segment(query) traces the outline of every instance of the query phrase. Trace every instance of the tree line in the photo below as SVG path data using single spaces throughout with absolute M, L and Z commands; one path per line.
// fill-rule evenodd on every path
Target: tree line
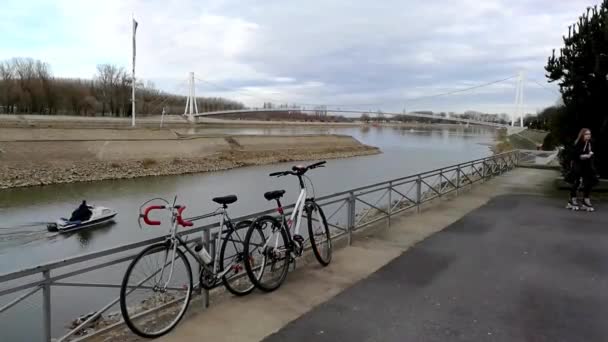
M 0 113 L 9 114 L 36 114 L 57 115 L 61 114 L 91 116 L 98 115 L 120 117 L 130 116 L 132 111 L 131 98 L 132 78 L 124 68 L 109 64 L 98 65 L 95 76 L 91 79 L 77 79 L 53 77 L 49 63 L 29 58 L 14 58 L 0 61 Z M 138 114 L 161 114 L 163 111 L 168 114 L 176 114 L 183 113 L 186 100 L 185 96 L 165 92 L 155 88 L 153 82 L 136 82 L 136 110 Z M 242 103 L 218 97 L 197 97 L 197 104 L 199 112 L 239 109 L 246 108 Z
M 462 119 L 482 121 L 496 123 L 506 124 L 509 122 L 507 114 L 491 114 L 468 111 L 463 114 L 458 114 L 453 112 L 447 113 L 443 112 L 437 113 L 430 111 L 416 111 L 411 113 L 416 114 L 423 114 L 433 116 L 433 118 L 414 117 L 403 114 L 387 116 L 380 110 L 375 113 L 362 113 L 359 120 L 363 122 L 378 122 L 391 121 L 407 123 L 411 122 L 433 124 L 433 123 L 452 122 L 441 119 L 446 118 L 457 118 Z

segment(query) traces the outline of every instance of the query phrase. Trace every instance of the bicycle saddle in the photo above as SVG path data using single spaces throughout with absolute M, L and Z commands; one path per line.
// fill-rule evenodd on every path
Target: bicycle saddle
M 228 196 L 216 197 L 212 199 L 212 200 L 217 203 L 223 205 L 231 204 L 236 202 L 237 200 L 237 196 L 235 195 L 226 195 Z
M 279 199 L 280 198 L 284 195 L 286 191 L 284 190 L 277 190 L 273 191 L 270 191 L 265 193 L 264 196 L 267 200 Z

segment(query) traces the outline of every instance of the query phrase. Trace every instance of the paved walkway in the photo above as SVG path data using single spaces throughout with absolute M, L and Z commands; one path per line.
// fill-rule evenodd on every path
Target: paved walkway
M 412 248 L 367 278 L 283 328 L 265 341 L 596 341 L 606 341 L 608 337 L 608 221 L 607 207 L 600 206 L 597 213 L 575 213 L 563 209 L 563 200 L 537 196 L 508 195 L 498 197 Z
M 321 268 L 314 263 L 298 266 L 279 290 L 269 294 L 255 293 L 247 297 L 222 299 L 206 310 L 196 310 L 197 304 L 191 305 L 188 315 L 173 332 L 158 340 L 165 341 L 259 341 L 266 338 L 270 341 L 426 341 L 466 340 L 591 341 L 608 334 L 599 322 L 606 314 L 603 294 L 608 289 L 605 277 L 608 253 L 601 249 L 608 244 L 606 216 L 603 211 L 591 214 L 570 212 L 562 209 L 564 200 L 553 198 L 552 184 L 557 174 L 551 171 L 517 169 L 479 186 L 455 199 L 440 202 L 422 213 L 393 218 L 390 229 L 381 224 L 356 237 L 352 246 L 336 250 L 330 267 Z

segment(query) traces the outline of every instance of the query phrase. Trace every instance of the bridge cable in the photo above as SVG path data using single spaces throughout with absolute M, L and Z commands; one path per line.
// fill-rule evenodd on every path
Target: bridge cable
M 244 92 L 233 89 L 228 88 L 212 82 L 195 77 L 195 79 L 199 81 L 210 85 L 227 91 L 233 92 L 252 98 L 259 100 L 263 100 L 263 102 L 270 102 L 281 103 L 281 101 L 277 101 L 276 99 L 266 98 L 257 97 L 256 95 L 248 94 L 244 93 Z
M 430 95 L 423 96 L 415 98 L 405 99 L 406 103 L 423 99 L 440 97 L 464 92 L 484 87 L 503 82 L 514 78 L 518 76 L 514 75 L 509 77 L 481 84 L 463 89 L 460 89 L 443 93 L 441 93 Z
M 555 95 L 560 95 L 562 94 L 558 91 L 554 89 L 552 89 L 535 80 L 530 80 L 535 83 L 541 87 L 549 92 L 550 92 Z

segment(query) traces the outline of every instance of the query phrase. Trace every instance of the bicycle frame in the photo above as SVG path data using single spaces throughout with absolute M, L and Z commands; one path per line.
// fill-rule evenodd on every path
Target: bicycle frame
M 220 216 L 219 223 L 219 229 L 217 236 L 214 240 L 213 256 L 212 257 L 213 263 L 211 266 L 205 263 L 197 252 L 188 246 L 188 241 L 184 241 L 177 233 L 179 222 L 177 209 L 171 208 L 172 218 L 172 224 L 170 234 L 165 241 L 172 247 L 172 251 L 168 280 L 164 285 L 165 289 L 172 278 L 174 263 L 176 256 L 176 250 L 178 245 L 184 248 L 188 254 L 194 258 L 200 267 L 213 274 L 215 279 L 221 279 L 224 275 L 230 271 L 230 267 L 227 267 L 223 270 L 219 271 L 219 261 L 221 237 L 225 227 L 230 231 L 234 228 L 227 212 L 226 208 L 220 207 L 214 212 L 193 218 L 190 220 L 198 220 L 218 216 Z M 163 279 L 165 268 L 169 266 L 168 259 L 168 255 L 166 255 L 164 264 L 160 272 L 160 279 Z
M 299 196 L 295 204 L 294 208 L 288 221 L 285 220 L 285 216 L 282 211 L 282 207 L 280 213 L 282 217 L 283 224 L 289 233 L 291 227 L 295 224 L 294 231 L 294 235 L 299 235 L 300 226 L 301 220 L 305 206 L 306 198 L 307 193 L 305 188 L 302 188 L 300 192 Z M 289 237 L 291 240 L 291 234 L 290 232 Z

